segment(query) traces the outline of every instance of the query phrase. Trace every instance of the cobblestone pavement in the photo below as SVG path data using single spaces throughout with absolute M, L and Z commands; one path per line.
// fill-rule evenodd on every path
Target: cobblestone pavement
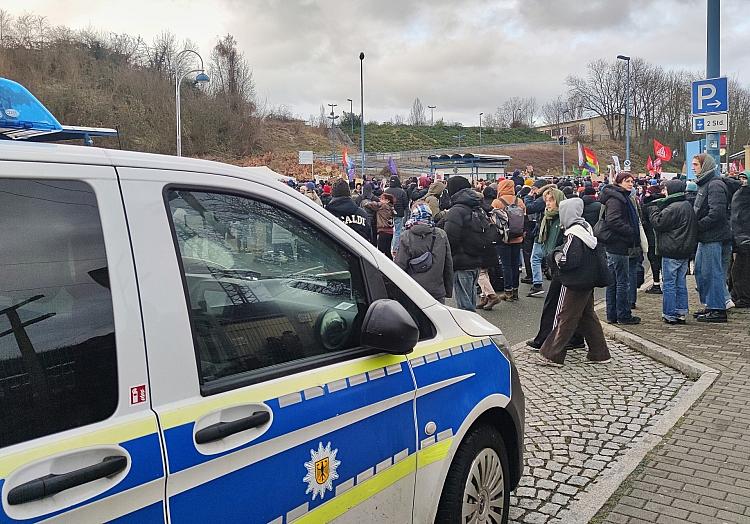
M 585 364 L 585 351 L 577 350 L 569 352 L 564 368 L 551 368 L 534 365 L 537 353 L 525 347 L 516 351 L 515 355 L 526 394 L 526 473 L 511 498 L 510 521 L 514 523 L 551 523 L 560 521 L 554 517 L 579 496 L 584 494 L 596 479 L 606 475 L 609 467 L 637 442 L 639 437 L 694 383 L 682 374 L 618 343 L 609 341 L 613 361 L 608 365 Z
M 644 320 L 639 326 L 626 326 L 629 331 L 718 370 L 721 374 L 665 438 L 662 444 L 650 452 L 640 466 L 627 480 L 593 520 L 610 524 L 669 523 L 750 523 L 750 363 L 750 310 L 736 309 L 729 311 L 729 324 L 699 324 L 690 317 L 686 326 L 668 326 L 660 322 L 661 296 L 643 295 L 638 300 L 638 314 Z M 698 301 L 692 292 L 689 303 L 694 310 Z M 689 276 L 689 289 L 694 288 L 694 280 Z

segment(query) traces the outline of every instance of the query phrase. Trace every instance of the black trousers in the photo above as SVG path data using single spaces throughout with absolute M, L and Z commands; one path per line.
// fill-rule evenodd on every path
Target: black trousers
M 533 247 L 534 241 L 534 237 L 527 231 L 522 244 L 522 253 L 524 264 L 526 276 L 527 278 L 531 278 L 532 274 L 531 261 L 531 255 Z
M 392 259 L 391 244 L 393 237 L 393 233 L 378 233 L 377 238 L 377 249 L 386 255 L 390 259 Z
M 730 278 L 731 284 L 731 292 L 732 298 L 737 307 L 750 307 L 750 252 L 737 253 L 732 265 Z
M 562 286 L 559 280 L 555 278 L 550 283 L 545 299 L 538 332 L 534 340 L 535 344 L 542 346 L 552 331 L 554 324 Z M 579 345 L 584 342 L 584 338 L 576 331 L 570 339 L 568 343 L 575 345 Z

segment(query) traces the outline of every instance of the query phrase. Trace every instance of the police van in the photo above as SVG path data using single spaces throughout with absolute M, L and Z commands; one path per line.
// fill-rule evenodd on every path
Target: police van
M 4 141 L 0 149 L 0 522 L 250 522 L 254 523 L 361 522 L 506 522 L 510 495 L 523 470 L 524 397 L 508 344 L 498 328 L 474 314 L 441 305 L 376 249 L 312 201 L 285 185 L 267 168 L 245 169 L 213 162 L 79 146 Z

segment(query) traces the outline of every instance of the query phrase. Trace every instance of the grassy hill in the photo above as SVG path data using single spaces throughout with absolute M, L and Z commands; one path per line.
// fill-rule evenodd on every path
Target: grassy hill
M 367 152 L 388 152 L 414 150 L 448 148 L 457 147 L 459 143 L 457 136 L 461 134 L 461 146 L 479 146 L 479 127 L 439 126 L 420 126 L 381 124 L 365 124 L 366 140 L 365 147 Z M 514 128 L 495 131 L 488 129 L 482 129 L 482 145 L 549 141 L 549 136 L 528 128 Z M 352 140 L 356 145 L 359 140 L 359 131 L 356 126 Z M 341 129 L 346 133 L 351 136 L 350 129 Z

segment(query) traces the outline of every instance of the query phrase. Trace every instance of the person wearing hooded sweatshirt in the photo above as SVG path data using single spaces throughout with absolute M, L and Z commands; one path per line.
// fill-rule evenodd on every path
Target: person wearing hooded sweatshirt
M 748 181 L 750 170 L 739 173 L 739 179 L 741 186 L 734 194 L 731 207 L 731 223 L 735 253 L 734 261 L 732 265 L 731 276 L 732 287 L 731 294 L 737 308 L 750 308 L 750 188 Z
M 600 201 L 605 208 L 604 215 L 601 221 L 601 229 L 596 237 L 604 244 L 607 252 L 608 266 L 614 277 L 613 282 L 606 290 L 606 314 L 608 323 L 636 324 L 640 323 L 640 318 L 632 315 L 631 280 L 635 275 L 639 257 L 634 255 L 640 248 L 640 236 L 638 212 L 631 197 L 634 181 L 633 175 L 629 172 L 621 171 L 617 176 L 614 184 L 607 185 L 602 191 Z
M 370 227 L 368 214 L 353 201 L 348 182 L 340 178 L 334 183 L 331 195 L 332 197 L 325 209 L 338 218 L 356 232 L 369 241 L 371 240 L 370 233 Z
M 581 199 L 575 198 L 560 202 L 559 213 L 561 225 L 564 229 L 564 245 L 552 252 L 552 257 L 561 274 L 574 275 L 568 280 L 569 286 L 562 286 L 552 331 L 541 346 L 538 364 L 562 367 L 566 354 L 566 347 L 572 335 L 577 331 L 584 337 L 588 345 L 587 363 L 602 364 L 609 362 L 611 358 L 601 325 L 594 309 L 594 290 L 598 277 L 599 266 L 595 252 L 598 242 L 593 233 L 593 229 L 582 217 L 584 205 Z M 575 285 L 569 282 L 574 281 Z
M 648 251 L 646 254 L 652 271 L 653 281 L 652 287 L 645 291 L 648 294 L 662 294 L 661 283 L 661 267 L 662 265 L 661 256 L 657 254 L 655 244 L 656 235 L 650 220 L 649 213 L 644 210 L 657 200 L 661 199 L 663 190 L 656 179 L 652 179 L 641 202 L 641 206 L 643 210 L 642 217 L 642 224 L 648 243 Z
M 531 297 L 544 296 L 544 290 L 542 286 L 542 280 L 541 263 L 544 258 L 549 253 L 555 248 L 560 237 L 559 205 L 561 201 L 565 200 L 564 193 L 554 186 L 543 189 L 542 198 L 545 204 L 545 209 L 538 226 L 538 231 L 532 253 L 533 284 L 527 296 Z M 537 274 L 537 267 L 540 269 Z
M 446 184 L 442 181 L 437 180 L 430 185 L 427 193 L 424 199 L 430 208 L 433 218 L 436 223 L 439 222 L 442 217 L 443 212 L 440 208 L 440 198 L 446 188 Z
M 362 187 L 362 193 L 357 201 L 355 198 L 355 203 L 365 210 L 368 216 L 368 223 L 370 226 L 370 240 L 373 245 L 377 245 L 377 221 L 375 215 L 375 211 L 367 207 L 366 204 L 378 200 L 374 193 L 372 182 L 365 182 Z
M 453 263 L 447 234 L 433 224 L 431 209 L 424 203 L 418 201 L 413 207 L 409 218 L 405 223 L 398 250 L 394 262 L 408 274 L 439 302 L 444 303 L 446 297 L 451 297 L 453 289 Z M 428 269 L 420 271 L 409 262 L 427 253 L 431 253 L 432 263 Z
M 503 272 L 504 292 L 503 300 L 513 301 L 518 300 L 518 291 L 520 275 L 519 266 L 521 249 L 524 239 L 522 235 L 520 237 L 509 239 L 508 243 L 500 242 L 497 245 L 497 253 L 502 261 Z M 522 200 L 515 196 L 515 189 L 512 180 L 504 180 L 498 184 L 497 191 L 497 198 L 492 203 L 493 209 L 503 209 L 511 205 L 516 205 L 525 214 L 526 209 Z
M 665 185 L 667 198 L 658 199 L 644 206 L 644 213 L 647 213 L 655 234 L 654 240 L 656 253 L 661 258 L 662 272 L 662 320 L 668 324 L 685 324 L 688 311 L 688 296 L 686 278 L 690 258 L 695 251 L 697 244 L 697 220 L 692 205 L 687 201 L 684 193 L 686 185 L 683 180 L 668 180 Z
M 724 244 L 731 242 L 731 235 L 728 208 L 728 190 L 718 173 L 714 159 L 710 155 L 698 154 L 692 160 L 692 166 L 697 176 L 698 191 L 694 205 L 694 210 L 698 219 L 698 247 L 696 252 L 695 265 L 696 280 L 700 301 L 707 307 L 693 314 L 699 322 L 723 323 L 727 322 L 727 304 L 729 297 L 726 285 L 724 258 Z
M 393 196 L 395 214 L 393 220 L 393 236 L 391 249 L 394 254 L 397 250 L 405 216 L 408 214 L 410 201 L 406 192 L 402 187 L 400 179 L 398 175 L 392 175 L 389 182 L 389 186 L 384 192 Z
M 458 308 L 474 312 L 476 308 L 476 290 L 482 258 L 485 250 L 478 247 L 483 242 L 471 228 L 472 214 L 476 212 L 484 213 L 481 207 L 482 197 L 479 193 L 473 190 L 469 181 L 462 176 L 453 176 L 448 180 L 447 189 L 451 199 L 451 206 L 445 213 L 439 225 L 446 233 L 449 241 L 453 260 L 454 277 L 453 284 L 454 295 Z

